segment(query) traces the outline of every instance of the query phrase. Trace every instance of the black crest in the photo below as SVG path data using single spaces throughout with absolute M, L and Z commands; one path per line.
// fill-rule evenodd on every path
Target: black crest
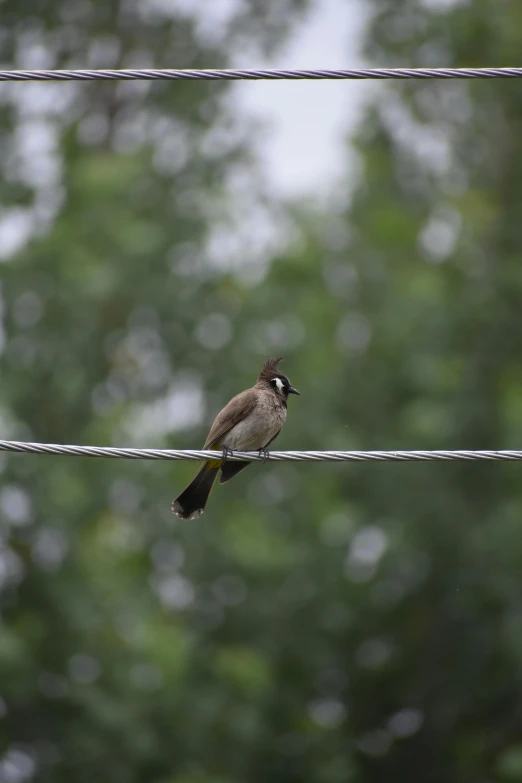
M 265 381 L 269 382 L 276 376 L 280 376 L 285 379 L 285 377 L 278 369 L 278 364 L 283 360 L 283 356 L 278 358 L 269 358 L 265 363 L 258 379 L 258 381 Z

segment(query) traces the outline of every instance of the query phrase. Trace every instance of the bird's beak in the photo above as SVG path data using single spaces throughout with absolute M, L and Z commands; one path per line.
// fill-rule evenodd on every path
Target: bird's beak
M 290 386 L 288 390 L 289 395 L 290 394 L 293 394 L 300 395 L 300 392 L 296 389 L 294 387 Z

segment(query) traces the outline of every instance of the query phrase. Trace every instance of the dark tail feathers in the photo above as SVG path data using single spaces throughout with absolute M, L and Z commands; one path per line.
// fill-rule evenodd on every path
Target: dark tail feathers
M 180 518 L 185 519 L 196 519 L 203 513 L 211 490 L 220 468 L 220 467 L 211 468 L 207 467 L 208 463 L 205 463 L 191 482 L 172 503 L 171 508 L 174 514 Z
M 240 472 L 251 464 L 250 462 L 231 462 L 229 461 L 222 465 L 221 472 L 220 480 L 220 484 L 224 484 L 234 477 Z

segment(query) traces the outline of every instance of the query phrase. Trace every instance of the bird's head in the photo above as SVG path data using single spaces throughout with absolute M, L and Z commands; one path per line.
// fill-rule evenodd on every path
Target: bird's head
M 265 388 L 269 388 L 286 402 L 288 395 L 293 394 L 299 395 L 301 393 L 292 386 L 288 378 L 282 372 L 278 370 L 278 364 L 282 361 L 282 357 L 278 358 L 269 358 L 264 365 L 256 385 Z

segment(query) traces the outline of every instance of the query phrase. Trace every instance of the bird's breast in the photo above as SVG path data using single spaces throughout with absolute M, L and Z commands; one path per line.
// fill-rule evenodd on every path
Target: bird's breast
M 232 450 L 243 451 L 258 450 L 264 448 L 278 433 L 286 420 L 287 408 L 274 402 L 271 394 L 269 398 L 260 397 L 253 411 L 246 417 L 232 428 L 223 440 L 222 445 Z

